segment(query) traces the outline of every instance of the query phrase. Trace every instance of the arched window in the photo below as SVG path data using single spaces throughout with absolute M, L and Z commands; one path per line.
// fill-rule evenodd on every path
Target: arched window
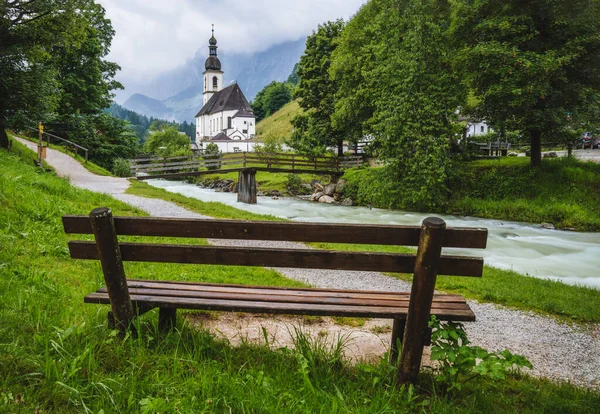
M 205 75 L 204 80 L 204 89 L 206 92 L 207 88 L 207 79 Z
M 218 79 L 215 75 L 213 78 L 213 90 L 217 90 L 218 86 Z
M 227 119 L 227 128 L 230 129 L 232 128 L 232 119 L 233 118 L 229 117 Z

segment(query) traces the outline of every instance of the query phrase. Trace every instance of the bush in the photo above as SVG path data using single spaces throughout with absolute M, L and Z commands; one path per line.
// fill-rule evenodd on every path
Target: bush
M 204 151 L 204 155 L 203 156 L 204 160 L 209 161 L 213 160 L 213 164 L 207 167 L 210 170 L 216 170 L 221 168 L 221 161 L 220 163 L 221 154 L 217 145 L 217 144 L 210 142 L 206 147 Z
M 119 177 L 130 177 L 131 175 L 131 167 L 129 161 L 125 159 L 121 158 L 118 158 L 113 161 L 112 172 L 115 175 Z
M 288 174 L 286 178 L 286 182 L 285 184 L 287 191 L 291 194 L 298 194 L 302 191 L 301 184 L 302 184 L 300 176 L 295 174 Z

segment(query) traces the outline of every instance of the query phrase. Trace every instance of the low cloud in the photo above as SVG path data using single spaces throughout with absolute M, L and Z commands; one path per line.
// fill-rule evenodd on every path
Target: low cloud
M 207 47 L 211 24 L 215 23 L 215 36 L 218 40 L 218 46 L 229 53 L 249 53 L 264 50 L 275 44 L 299 38 L 310 33 L 322 22 L 339 18 L 347 19 L 357 11 L 365 0 L 305 0 L 294 2 L 284 2 L 273 0 L 254 1 L 230 0 L 219 1 L 195 0 L 98 0 L 106 10 L 106 14 L 111 20 L 116 33 L 108 59 L 116 62 L 123 68 L 119 78 L 140 81 L 181 65 L 188 59 L 192 58 L 198 49 Z

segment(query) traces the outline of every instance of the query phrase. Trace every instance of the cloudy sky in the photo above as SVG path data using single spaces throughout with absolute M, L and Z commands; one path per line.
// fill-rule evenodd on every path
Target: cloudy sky
M 215 34 L 221 47 L 229 52 L 255 52 L 284 41 L 295 40 L 310 33 L 319 23 L 341 17 L 348 20 L 366 0 L 153 0 L 97 0 L 106 10 L 116 32 L 108 59 L 117 62 L 122 68 L 119 79 L 148 79 L 166 70 L 174 68 L 191 59 L 199 48 L 206 46 L 210 33 L 211 23 L 215 23 Z

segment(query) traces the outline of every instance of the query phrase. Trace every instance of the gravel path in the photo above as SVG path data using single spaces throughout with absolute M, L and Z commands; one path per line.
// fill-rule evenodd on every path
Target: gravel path
M 577 385 L 600 389 L 600 324 L 588 324 L 584 326 L 572 326 L 557 322 L 553 319 L 492 304 L 469 301 L 478 319 L 474 322 L 465 324 L 471 341 L 491 351 L 507 349 L 514 353 L 526 356 L 534 366 L 533 375 L 572 382 Z M 154 216 L 194 218 L 207 218 L 169 202 L 124 194 L 129 185 L 126 179 L 97 176 L 89 172 L 71 157 L 57 151 L 48 149 L 46 161 L 62 176 L 68 177 L 73 185 L 94 191 L 105 193 L 145 211 Z M 376 272 L 356 272 L 320 270 L 276 269 L 289 278 L 309 283 L 314 286 L 347 289 L 405 291 L 411 288 L 409 284 Z M 273 246 L 294 248 L 307 247 L 299 243 L 228 240 L 210 240 L 212 244 L 257 247 L 268 247 Z M 36 144 L 19 139 L 22 143 L 35 150 Z

